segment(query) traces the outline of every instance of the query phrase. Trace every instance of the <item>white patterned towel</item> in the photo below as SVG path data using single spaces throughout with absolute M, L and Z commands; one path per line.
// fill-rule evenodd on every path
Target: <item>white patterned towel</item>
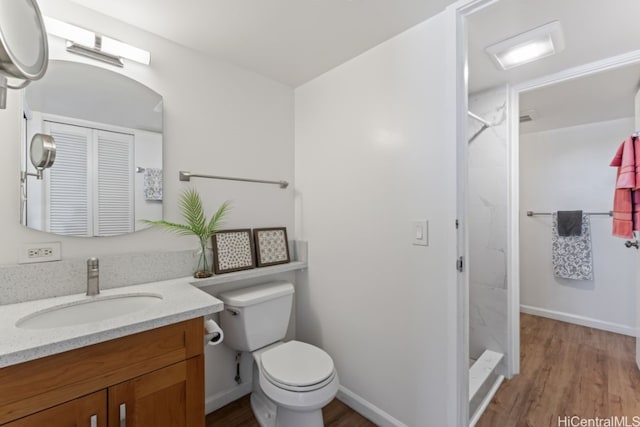
M 580 236 L 558 236 L 558 228 L 557 213 L 552 213 L 552 256 L 553 272 L 556 277 L 578 280 L 593 280 L 592 246 L 590 232 L 590 226 L 589 215 L 583 213 L 582 226 L 582 232 Z
M 146 168 L 144 172 L 144 196 L 145 200 L 152 201 L 163 201 L 163 170 L 159 168 Z

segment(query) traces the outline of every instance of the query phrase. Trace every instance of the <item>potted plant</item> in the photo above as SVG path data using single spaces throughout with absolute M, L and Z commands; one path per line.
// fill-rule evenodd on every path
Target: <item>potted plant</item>
M 197 255 L 197 264 L 194 274 L 194 278 L 204 278 L 212 276 L 211 266 L 207 252 L 207 244 L 213 235 L 217 232 L 230 208 L 230 203 L 226 201 L 222 204 L 214 215 L 208 220 L 204 212 L 202 201 L 198 192 L 194 189 L 187 189 L 181 194 L 179 205 L 182 211 L 182 216 L 187 224 L 182 224 L 174 223 L 163 220 L 156 221 L 150 220 L 142 220 L 143 223 L 156 227 L 181 235 L 193 235 L 197 236 L 200 242 L 200 248 Z

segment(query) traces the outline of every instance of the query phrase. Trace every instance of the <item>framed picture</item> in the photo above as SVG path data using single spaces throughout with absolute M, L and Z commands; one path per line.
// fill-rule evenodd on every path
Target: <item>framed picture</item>
M 254 250 L 252 237 L 250 229 L 236 229 L 234 230 L 222 230 L 213 235 L 212 239 L 213 255 L 214 261 L 213 265 L 215 274 L 219 274 L 255 268 Z
M 257 266 L 260 267 L 290 262 L 287 234 L 285 227 L 277 227 L 275 228 L 262 228 L 253 230 L 256 250 Z

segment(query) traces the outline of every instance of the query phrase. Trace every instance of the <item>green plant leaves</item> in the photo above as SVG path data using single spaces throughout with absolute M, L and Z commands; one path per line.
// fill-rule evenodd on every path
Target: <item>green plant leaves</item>
M 208 222 L 204 211 L 199 193 L 194 189 L 187 189 L 181 194 L 179 204 L 186 224 L 180 224 L 162 220 L 156 221 L 143 219 L 141 222 L 180 235 L 196 235 L 200 240 L 201 246 L 204 247 L 209 239 L 218 231 L 230 209 L 230 202 L 226 200 Z
M 207 227 L 208 229 L 208 233 L 210 237 L 218 231 L 221 224 L 223 224 L 225 218 L 227 214 L 230 209 L 230 201 L 225 201 L 220 207 L 211 219 Z

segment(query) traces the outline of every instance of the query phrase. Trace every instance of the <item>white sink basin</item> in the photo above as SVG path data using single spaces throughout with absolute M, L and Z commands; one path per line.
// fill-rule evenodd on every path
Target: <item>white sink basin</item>
M 15 326 L 25 329 L 47 329 L 91 323 L 114 318 L 145 309 L 162 301 L 162 295 L 150 293 L 135 293 L 106 296 L 88 297 L 78 301 L 48 308 L 28 315 L 18 320 Z

